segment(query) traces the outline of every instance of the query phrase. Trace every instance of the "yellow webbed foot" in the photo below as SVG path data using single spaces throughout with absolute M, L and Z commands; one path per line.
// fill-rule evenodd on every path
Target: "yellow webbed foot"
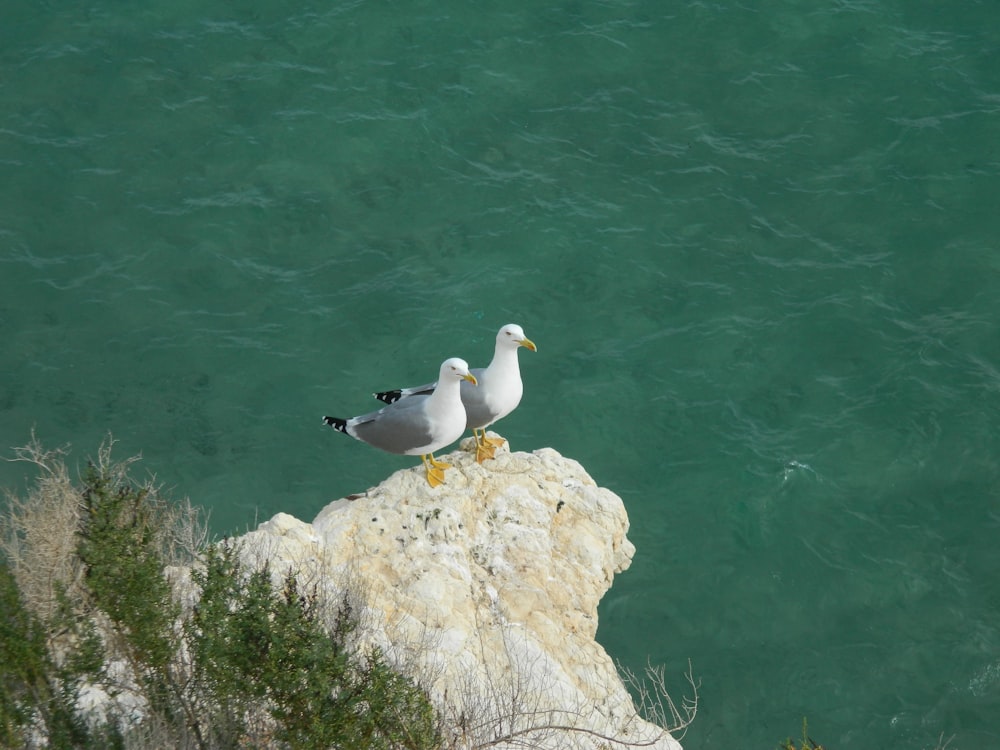
M 431 487 L 436 487 L 444 483 L 445 479 L 445 470 L 452 467 L 451 465 L 443 462 L 437 461 L 432 454 L 421 456 L 426 470 L 426 476 L 428 483 Z
M 443 484 L 445 479 L 444 471 L 428 465 L 426 472 L 426 478 L 428 483 L 432 488 Z
M 481 464 L 484 460 L 496 458 L 495 457 L 496 448 L 491 445 L 477 443 L 476 450 L 476 461 Z
M 452 465 L 444 462 L 439 461 L 431 454 L 429 457 L 429 463 L 433 466 L 440 469 L 447 469 L 452 467 Z
M 474 429 L 473 431 L 476 444 L 476 459 L 479 464 L 485 460 L 495 458 L 496 449 L 500 446 L 504 444 L 505 440 L 487 437 L 485 429 Z

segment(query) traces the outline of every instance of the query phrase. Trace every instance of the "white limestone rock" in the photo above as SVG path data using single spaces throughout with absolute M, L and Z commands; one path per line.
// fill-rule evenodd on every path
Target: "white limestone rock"
M 365 493 L 329 503 L 310 525 L 281 513 L 240 539 L 245 557 L 268 559 L 276 579 L 290 569 L 328 588 L 333 596 L 343 586 L 362 593 L 361 645 L 377 645 L 399 668 L 416 675 L 461 731 L 459 747 L 510 736 L 496 748 L 524 746 L 587 750 L 622 746 L 616 740 L 664 750 L 679 750 L 680 745 L 664 731 L 640 719 L 610 657 L 595 640 L 598 603 L 618 573 L 628 568 L 635 550 L 627 538 L 628 518 L 620 497 L 596 484 L 578 463 L 546 448 L 530 454 L 499 449 L 495 459 L 479 466 L 472 457 L 470 437 L 461 450 L 440 458 L 453 465 L 443 486 L 431 489 L 420 466 L 397 472 Z

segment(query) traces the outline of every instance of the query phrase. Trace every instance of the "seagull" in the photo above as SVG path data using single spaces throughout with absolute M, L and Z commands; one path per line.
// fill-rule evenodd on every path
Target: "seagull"
M 337 417 L 323 416 L 323 423 L 358 440 L 388 452 L 406 455 L 420 455 L 425 467 L 427 480 L 432 488 L 444 483 L 444 471 L 452 465 L 434 459 L 433 452 L 457 440 L 465 430 L 466 414 L 460 396 L 460 385 L 467 381 L 472 387 L 478 383 L 476 377 L 470 373 L 467 363 L 462 358 L 450 358 L 442 363 L 437 383 L 430 390 L 390 404 L 377 411 L 346 419 Z
M 522 346 L 534 352 L 538 349 L 518 324 L 506 324 L 497 333 L 494 357 L 488 367 L 470 370 L 480 387 L 473 388 L 461 382 L 460 392 L 467 416 L 466 428 L 472 430 L 476 445 L 476 459 L 480 464 L 486 459 L 494 458 L 496 449 L 506 441 L 502 438 L 491 438 L 486 436 L 486 428 L 511 413 L 518 405 L 522 397 L 523 387 L 519 370 L 518 349 Z M 432 383 L 420 387 L 399 389 L 372 394 L 378 399 L 388 404 L 404 403 L 408 400 L 432 392 L 437 384 Z

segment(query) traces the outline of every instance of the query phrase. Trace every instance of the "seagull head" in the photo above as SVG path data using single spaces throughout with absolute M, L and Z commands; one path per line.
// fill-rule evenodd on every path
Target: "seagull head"
M 498 345 L 507 346 L 515 349 L 522 346 L 532 351 L 537 351 L 536 345 L 531 340 L 527 338 L 521 326 L 514 324 L 507 324 L 500 329 L 497 336 L 497 341 Z
M 470 372 L 466 361 L 460 358 L 450 358 L 442 364 L 440 372 L 440 379 L 451 377 L 461 380 L 465 380 L 474 385 L 478 385 L 477 380 Z

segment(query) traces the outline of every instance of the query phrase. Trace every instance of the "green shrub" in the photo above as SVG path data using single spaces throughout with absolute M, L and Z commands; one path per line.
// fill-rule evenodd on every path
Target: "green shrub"
M 180 644 L 173 627 L 181 612 L 172 598 L 171 587 L 164 574 L 164 562 L 159 551 L 158 522 L 164 518 L 158 507 L 163 501 L 148 487 L 140 487 L 90 463 L 84 476 L 77 553 L 84 566 L 84 583 L 91 600 L 87 609 L 96 609 L 108 617 L 112 649 L 125 658 L 148 706 L 170 726 L 183 726 L 184 709 L 180 685 L 172 667 Z
M 356 625 L 345 596 L 330 623 L 324 623 L 316 592 L 302 592 L 294 575 L 286 575 L 281 592 L 273 590 L 268 566 L 245 572 L 235 546 L 224 545 L 207 550 L 204 568 L 192 575 L 202 594 L 188 625 L 188 639 L 192 646 L 196 674 L 216 714 L 212 724 L 231 736 L 252 737 L 254 728 L 249 720 L 265 709 L 273 721 L 273 737 L 293 748 L 338 748 L 363 750 L 385 748 L 434 748 L 439 743 L 434 712 L 425 694 L 408 679 L 390 669 L 377 652 L 361 658 L 346 650 L 346 638 Z
M 72 633 L 78 644 L 60 666 L 51 658 L 48 647 L 49 633 L 44 623 L 24 606 L 14 578 L 6 561 L 0 561 L 0 747 L 14 747 L 22 743 L 33 727 L 46 737 L 50 748 L 115 747 L 113 732 L 100 732 L 99 742 L 74 710 L 80 684 L 85 677 L 96 674 L 100 669 L 99 643 L 92 632 L 84 633 L 64 618 L 64 610 L 58 610 L 53 619 L 63 633 Z
M 804 716 L 802 724 L 802 740 L 800 745 L 796 747 L 795 743 L 791 738 L 787 739 L 779 745 L 779 750 L 824 750 L 824 747 L 815 743 L 808 735 L 808 727 L 807 720 Z
M 128 649 L 131 663 L 149 671 L 151 675 L 165 672 L 175 653 L 176 645 L 170 629 L 180 612 L 172 600 L 170 585 L 163 574 L 164 563 L 157 548 L 155 523 L 158 519 L 149 489 L 119 482 L 90 463 L 83 481 L 81 517 L 77 552 L 84 565 L 86 586 L 96 608 L 105 613 L 119 632 Z
M 39 623 L 24 607 L 15 582 L 6 561 L 0 561 L 0 746 L 13 748 L 15 739 L 30 722 L 33 712 L 47 699 L 49 690 L 47 679 L 49 668 L 44 633 Z
M 33 731 L 48 748 L 170 748 L 206 750 L 253 747 L 311 749 L 431 750 L 440 744 L 435 713 L 425 693 L 407 677 L 391 670 L 378 652 L 356 653 L 347 643 L 356 624 L 346 594 L 330 617 L 315 589 L 303 590 L 291 572 L 276 591 L 267 565 L 248 570 L 232 544 L 194 546 L 202 523 L 191 506 L 170 504 L 150 481 L 139 485 L 128 476 L 127 463 L 110 461 L 110 442 L 102 447 L 97 461 L 89 465 L 78 485 L 71 482 L 59 452 L 48 453 L 34 442 L 17 455 L 39 467 L 40 478 L 26 498 L 11 498 L 0 524 L 0 544 L 7 559 L 0 568 L 0 745 L 29 747 Z M 126 724 L 111 712 L 108 725 L 90 726 L 75 711 L 82 686 L 88 682 L 102 687 L 111 697 L 130 689 L 143 716 L 139 724 Z M 186 560 L 201 597 L 189 614 L 174 599 L 166 567 Z M 112 660 L 128 666 L 124 683 L 106 671 Z M 74 533 L 66 536 L 62 522 L 74 518 Z M 55 518 L 60 519 L 59 529 L 46 527 Z M 31 591 L 30 607 L 23 591 Z

